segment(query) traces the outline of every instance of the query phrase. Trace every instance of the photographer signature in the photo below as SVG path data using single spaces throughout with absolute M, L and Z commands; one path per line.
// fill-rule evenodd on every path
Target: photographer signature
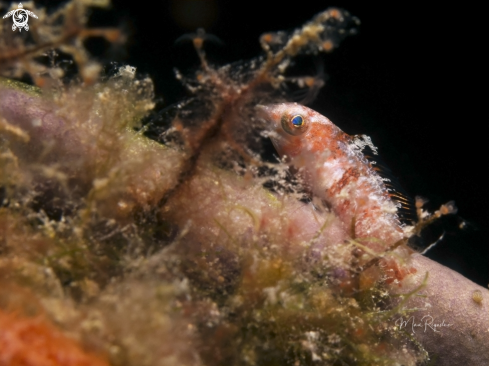
M 411 327 L 412 333 L 416 333 L 416 330 L 423 329 L 425 333 L 427 329 L 431 328 L 435 332 L 440 332 L 440 329 L 450 327 L 454 325 L 450 323 L 445 323 L 445 320 L 437 323 L 431 315 L 426 315 L 422 317 L 420 321 L 417 321 L 413 315 L 405 320 L 404 320 L 403 316 L 396 320 L 395 324 L 399 327 L 399 331 L 405 328 Z

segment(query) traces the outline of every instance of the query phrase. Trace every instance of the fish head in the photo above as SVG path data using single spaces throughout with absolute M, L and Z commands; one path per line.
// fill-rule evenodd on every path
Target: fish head
M 301 156 L 320 154 L 327 150 L 331 150 L 337 138 L 345 134 L 326 117 L 315 111 L 302 105 L 295 103 L 277 103 L 279 104 L 258 105 L 256 108 L 259 117 L 263 119 L 270 125 L 269 136 L 277 152 L 282 156 L 286 156 L 292 159 Z

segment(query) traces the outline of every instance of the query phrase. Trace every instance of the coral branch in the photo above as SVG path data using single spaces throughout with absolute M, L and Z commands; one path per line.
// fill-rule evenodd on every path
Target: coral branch
M 429 353 L 436 365 L 445 366 L 468 364 L 468 365 L 481 366 L 489 364 L 489 291 L 467 279 L 458 273 L 419 254 L 414 254 L 411 258 L 411 266 L 416 269 L 416 273 L 407 276 L 402 282 L 401 290 L 396 286 L 392 287 L 394 293 L 405 294 L 420 285 L 426 273 L 429 273 L 429 279 L 425 287 L 409 298 L 403 306 L 404 310 L 411 309 L 416 309 L 403 318 L 407 320 L 414 318 L 403 328 L 407 332 L 412 334 L 423 346 Z M 413 322 L 422 326 L 413 327 Z

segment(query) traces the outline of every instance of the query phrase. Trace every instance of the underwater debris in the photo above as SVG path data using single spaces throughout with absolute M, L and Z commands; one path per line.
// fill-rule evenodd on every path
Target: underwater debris
M 472 297 L 473 301 L 479 304 L 481 304 L 483 300 L 483 296 L 481 291 L 480 290 L 476 290 L 472 293 Z
M 332 50 L 359 22 L 345 11 L 330 8 L 296 31 L 265 34 L 260 40 L 266 55 L 244 64 L 216 67 L 206 62 L 202 41 L 206 36 L 198 31 L 192 39 L 203 65 L 192 75 L 178 74 L 193 96 L 172 109 L 168 124 L 160 126 L 153 115 L 143 127 L 142 120 L 155 106 L 151 79 L 138 77 L 133 67 L 125 66 L 90 85 L 75 83 L 52 89 L 53 82 L 40 83 L 41 90 L 4 79 L 0 80 L 0 107 L 1 127 L 0 181 L 3 188 L 0 212 L 0 281 L 29 290 L 50 321 L 79 339 L 82 348 L 104 352 L 113 365 L 227 365 L 298 364 L 414 365 L 428 358 L 423 344 L 398 331 L 387 315 L 410 310 L 389 309 L 391 286 L 396 289 L 414 273 L 425 274 L 424 266 L 414 268 L 409 249 L 401 245 L 395 253 L 382 252 L 380 264 L 359 272 L 358 261 L 362 253 L 348 225 L 327 207 L 303 202 L 304 181 L 292 181 L 293 173 L 285 162 L 270 163 L 261 157 L 263 141 L 270 136 L 270 128 L 257 117 L 255 105 L 285 101 L 282 84 L 291 80 L 284 74 L 296 55 Z M 317 86 L 306 77 L 299 84 L 315 90 Z M 30 54 L 18 54 L 16 61 L 29 60 Z M 7 73 L 10 67 L 0 65 L 0 72 Z

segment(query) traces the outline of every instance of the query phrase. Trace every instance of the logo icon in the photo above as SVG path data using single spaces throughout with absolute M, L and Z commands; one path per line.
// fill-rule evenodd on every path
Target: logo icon
M 11 16 L 13 17 L 13 23 L 12 30 L 14 31 L 18 28 L 20 33 L 23 27 L 27 32 L 29 30 L 28 21 L 29 15 L 35 18 L 39 18 L 34 13 L 28 10 L 23 9 L 23 7 L 22 3 L 19 3 L 18 8 L 13 10 L 9 12 L 5 15 L 3 17 L 4 19 Z

